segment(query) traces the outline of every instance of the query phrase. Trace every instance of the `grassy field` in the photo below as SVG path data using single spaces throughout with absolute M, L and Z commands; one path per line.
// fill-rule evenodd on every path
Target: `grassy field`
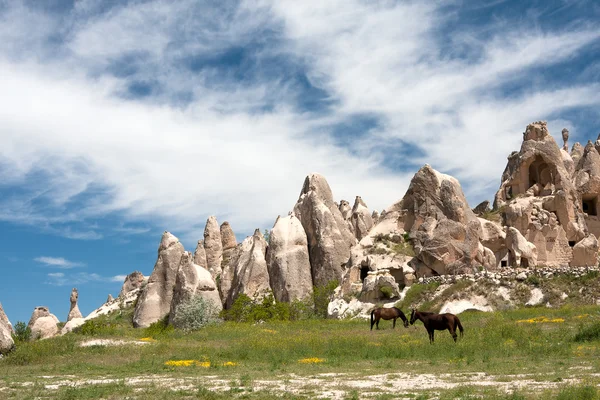
M 0 360 L 0 398 L 37 399 L 102 399 L 189 398 L 222 399 L 234 397 L 253 399 L 285 398 L 386 399 L 456 399 L 479 398 L 520 399 L 600 399 L 597 387 L 600 381 L 600 306 L 554 308 L 531 308 L 495 313 L 466 312 L 460 315 L 466 334 L 455 344 L 447 331 L 437 332 L 435 344 L 429 345 L 426 331 L 420 322 L 406 329 L 400 324 L 392 331 L 390 321 L 380 321 L 380 331 L 370 331 L 368 321 L 313 320 L 290 322 L 271 322 L 256 324 L 226 322 L 189 334 L 156 326 L 143 331 L 127 327 L 128 313 L 101 319 L 84 334 L 71 334 L 53 339 L 20 344 L 14 352 Z M 92 339 L 111 339 L 132 342 L 124 345 L 80 347 L 81 343 Z

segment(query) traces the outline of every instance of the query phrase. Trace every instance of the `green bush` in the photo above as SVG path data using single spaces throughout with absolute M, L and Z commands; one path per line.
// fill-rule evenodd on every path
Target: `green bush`
M 168 324 L 169 318 L 168 313 L 164 318 L 152 324 L 144 330 L 144 336 L 149 337 L 155 338 L 165 334 L 173 330 L 174 328 Z
M 94 336 L 105 335 L 103 336 L 113 335 L 117 333 L 116 324 L 114 321 L 109 321 L 106 316 L 100 316 L 100 317 L 88 320 L 82 325 L 72 330 L 74 333 L 87 336 Z
M 198 330 L 210 324 L 219 323 L 217 307 L 212 302 L 205 300 L 201 295 L 196 295 L 177 306 L 175 310 L 175 314 L 172 321 L 173 326 L 178 329 L 181 329 L 187 332 Z
M 327 318 L 327 312 L 329 303 L 335 289 L 339 286 L 339 282 L 337 280 L 333 280 L 325 285 L 319 286 L 315 286 L 313 289 L 313 299 L 314 303 L 315 315 L 320 318 Z
M 403 300 L 396 303 L 396 307 L 401 308 L 399 309 L 411 308 L 416 306 L 431 298 L 433 294 L 439 286 L 441 284 L 438 282 L 432 282 L 428 284 L 413 284 L 407 292 Z M 421 308 L 424 310 L 426 308 Z
M 15 324 L 14 328 L 13 339 L 15 343 L 20 343 L 29 341 L 31 338 L 31 330 L 23 321 L 19 321 Z
M 393 297 L 393 290 L 392 288 L 388 286 L 385 286 L 380 288 L 380 292 L 388 299 Z
M 584 326 L 580 326 L 578 331 L 574 338 L 574 341 L 578 342 L 591 341 L 600 339 L 600 322 L 596 322 L 592 324 Z

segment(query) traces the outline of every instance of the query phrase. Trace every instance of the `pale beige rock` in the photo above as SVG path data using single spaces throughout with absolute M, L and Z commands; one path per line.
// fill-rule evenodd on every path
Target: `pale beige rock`
M 509 227 L 506 234 L 506 246 L 510 253 L 511 257 L 514 257 L 514 265 L 518 267 L 522 266 L 535 267 L 537 264 L 537 250 L 535 245 L 527 241 L 527 240 L 515 227 Z M 526 266 L 523 262 L 523 258 L 527 262 Z
M 573 161 L 575 166 L 577 166 L 580 158 L 583 156 L 584 151 L 584 147 L 578 142 L 575 142 L 571 150 L 570 155 Z
M 592 143 L 588 142 L 578 163 L 574 177 L 574 182 L 578 192 L 581 197 L 581 205 L 585 221 L 589 231 L 599 238 L 600 236 L 600 156 Z
M 368 234 L 373 226 L 373 220 L 370 212 L 367 207 L 366 203 L 364 202 L 360 196 L 356 196 L 354 205 L 352 209 L 351 224 L 353 229 L 352 230 L 359 241 Z
M 31 329 L 31 335 L 32 339 L 45 339 L 56 336 L 59 332 L 58 326 L 59 322 L 57 317 L 50 313 L 48 307 L 36 307 L 27 326 Z
M 184 247 L 175 236 L 170 233 L 165 231 L 162 237 L 161 243 L 158 250 L 158 258 L 153 271 L 137 302 L 134 314 L 133 321 L 134 327 L 140 327 L 144 328 L 155 322 L 163 318 L 169 313 L 178 270 L 180 265 L 181 258 L 184 252 Z
M 398 298 L 400 295 L 399 287 L 394 277 L 387 271 L 381 270 L 374 273 L 369 273 L 364 280 L 359 300 L 363 302 L 375 302 L 388 300 L 392 298 Z
M 6 354 L 11 351 L 14 347 L 14 341 L 12 337 L 12 328 L 0 302 L 0 354 Z
M 78 292 L 76 288 L 73 288 L 70 297 L 70 310 L 68 315 L 67 322 L 73 319 L 78 318 L 83 318 L 83 317 L 80 311 L 77 303 L 78 301 Z
M 270 233 L 270 241 L 267 256 L 267 263 L 271 286 L 276 300 L 282 302 L 289 302 L 308 298 L 312 295 L 313 287 L 308 249 L 308 242 L 306 234 L 299 219 L 294 214 L 283 217 L 278 217 Z
M 372 213 L 371 217 L 373 221 L 373 224 L 377 224 L 380 216 L 379 212 L 376 210 L 375 209 Z
M 222 304 L 218 289 L 209 271 L 193 263 L 193 255 L 188 252 L 184 252 L 181 258 L 175 285 L 170 309 L 169 320 L 171 324 L 177 316 L 177 307 L 195 296 L 200 296 L 206 301 L 212 304 L 213 311 L 217 313 L 222 310 Z
M 219 225 L 215 216 L 210 216 L 207 220 L 204 235 L 204 247 L 206 255 L 207 264 L 207 268 L 215 280 L 222 272 L 223 248 Z
M 134 290 L 142 288 L 142 287 L 147 280 L 144 276 L 140 271 L 134 271 L 126 277 L 122 286 L 120 293 L 118 297 L 124 297 L 128 293 Z
M 490 211 L 491 211 L 490 204 L 490 203 L 487 199 L 479 204 L 474 208 L 473 207 L 473 212 L 478 216 L 480 216 Z
M 349 204 L 349 202 L 345 200 L 341 200 L 339 204 L 339 209 L 343 219 L 348 221 L 351 217 L 352 213 L 352 209 Z
M 240 294 L 244 294 L 255 300 L 259 300 L 263 296 L 271 290 L 267 265 L 265 256 L 266 252 L 267 244 L 261 232 L 257 229 L 252 236 L 246 238 L 242 243 L 240 248 L 240 252 L 226 304 L 226 308 L 230 308 Z
M 110 294 L 109 294 L 105 303 L 110 303 L 114 301 L 114 297 Z
M 356 240 L 339 210 L 335 205 L 330 187 L 324 177 L 318 174 L 312 174 L 306 177 L 299 199 L 294 208 L 294 212 L 302 224 L 307 236 L 312 273 L 313 284 L 317 286 L 325 285 L 331 281 L 341 279 L 344 266 L 349 259 L 351 247 L 356 244 Z
M 438 274 L 472 272 L 477 264 L 482 265 L 484 259 L 479 259 L 482 255 L 479 251 L 479 239 L 481 235 L 481 224 L 469 206 L 459 183 L 455 178 L 439 173 L 426 164 L 415 174 L 403 199 L 403 207 L 406 211 L 403 218 L 405 231 L 409 233 L 413 243 L 416 257 L 421 262 L 410 264 L 416 266 L 415 270 L 419 276 Z M 423 267 L 428 268 L 432 272 L 428 272 Z
M 564 128 L 562 131 L 562 136 L 564 143 L 562 150 L 568 151 L 568 146 L 569 132 L 567 128 Z
M 222 251 L 233 249 L 237 246 L 237 243 L 235 235 L 229 223 L 230 222 L 225 221 L 220 227 L 220 232 L 222 244 Z
M 207 263 L 206 252 L 204 248 L 204 240 L 199 240 L 197 244 L 197 246 L 194 252 L 193 260 L 194 264 L 195 264 L 205 269 L 208 269 Z
M 66 323 L 63 327 L 60 332 L 60 335 L 64 335 L 71 332 L 75 329 L 81 326 L 87 321 L 83 318 L 74 318 Z
M 222 272 L 217 282 L 219 289 L 222 304 L 226 306 L 233 282 L 238 261 L 242 252 L 242 242 L 236 246 L 236 249 L 231 249 L 226 252 L 228 258 L 222 262 Z
M 599 247 L 598 240 L 593 234 L 589 234 L 589 235 L 576 244 L 573 248 L 573 260 L 571 264 L 573 266 L 598 266 L 598 251 Z

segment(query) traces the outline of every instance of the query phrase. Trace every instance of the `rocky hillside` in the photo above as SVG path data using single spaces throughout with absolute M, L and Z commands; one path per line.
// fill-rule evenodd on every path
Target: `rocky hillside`
M 577 294 L 552 287 L 550 276 L 597 268 L 600 227 L 600 140 L 585 146 L 575 142 L 570 152 L 568 146 L 569 132 L 563 129 L 563 147 L 559 146 L 549 132 L 545 122 L 536 122 L 526 126 L 520 150 L 510 155 L 491 209 L 487 201 L 471 209 L 458 180 L 424 165 L 414 176 L 404 196 L 381 213 L 369 210 L 365 200 L 357 195 L 353 204 L 343 199 L 337 202 L 325 177 L 315 173 L 306 177 L 298 199 L 287 216 L 278 216 L 267 240 L 259 230 L 238 244 L 229 222 L 218 223 L 214 215 L 207 219 L 204 234 L 193 253 L 186 251 L 177 237 L 166 231 L 161 238 L 154 270 L 147 280 L 138 272 L 128 275 L 118 300 L 108 300 L 104 308 L 127 301 L 135 302 L 134 327 L 145 327 L 176 312 L 177 306 L 194 296 L 201 296 L 219 308 L 229 309 L 242 294 L 258 301 L 270 292 L 280 303 L 311 299 L 314 288 L 337 282 L 339 286 L 330 305 L 330 316 L 338 317 L 367 310 L 377 303 L 394 303 L 411 294 L 409 287 L 415 283 L 435 285 L 444 294 L 449 279 L 467 278 L 453 294 L 461 292 L 472 297 L 481 293 L 489 294 L 471 303 L 483 309 L 496 309 L 504 304 L 541 303 L 555 305 Z M 41 338 L 58 334 L 57 319 L 42 307 L 35 310 L 30 325 Z M 83 318 L 77 307 L 77 292 L 74 288 L 71 298 L 71 310 L 65 332 L 97 314 Z M 426 305 L 452 310 L 440 303 L 446 296 L 429 293 Z M 538 279 L 538 283 L 529 294 L 519 288 Z M 503 278 L 515 273 L 515 284 L 503 285 Z M 8 324 L 0 322 L 0 328 L 6 331 Z M 465 284 L 474 278 L 476 285 Z

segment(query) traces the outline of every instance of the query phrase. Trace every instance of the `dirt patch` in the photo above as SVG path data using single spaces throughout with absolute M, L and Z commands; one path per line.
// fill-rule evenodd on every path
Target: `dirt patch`
M 129 341 L 109 339 L 91 339 L 93 340 L 88 340 L 80 343 L 80 347 L 104 346 L 113 346 L 134 345 L 144 345 L 150 343 L 143 341 Z

